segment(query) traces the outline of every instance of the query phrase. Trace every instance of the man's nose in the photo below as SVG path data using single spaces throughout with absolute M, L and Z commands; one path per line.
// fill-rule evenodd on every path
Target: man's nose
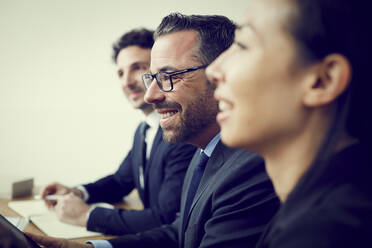
M 165 92 L 161 91 L 158 85 L 157 84 L 155 77 L 152 82 L 147 89 L 144 99 L 147 103 L 151 103 L 151 104 L 164 101 L 165 97 Z
M 123 88 L 125 88 L 132 87 L 137 84 L 137 81 L 135 77 L 134 77 L 130 74 L 126 74 L 122 77 L 121 84 Z

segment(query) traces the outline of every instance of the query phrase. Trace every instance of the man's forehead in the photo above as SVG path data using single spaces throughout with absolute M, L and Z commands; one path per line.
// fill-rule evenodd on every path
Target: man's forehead
M 142 48 L 138 46 L 129 46 L 127 47 L 122 49 L 119 53 L 117 58 L 117 62 L 127 64 L 131 64 L 134 62 L 145 62 L 149 63 L 150 61 L 151 50 L 152 49 Z
M 187 30 L 185 31 L 179 31 L 164 35 L 159 37 L 155 42 L 151 52 L 151 71 L 158 71 L 165 67 L 171 67 L 175 68 L 182 67 L 186 64 L 192 63 L 193 56 L 198 48 L 198 37 L 196 31 L 192 30 Z

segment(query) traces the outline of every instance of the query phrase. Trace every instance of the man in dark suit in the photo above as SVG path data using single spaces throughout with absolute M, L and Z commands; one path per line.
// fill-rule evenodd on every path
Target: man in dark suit
M 155 41 L 151 54 L 150 73 L 143 75 L 143 81 L 147 88 L 145 100 L 153 104 L 157 112 L 161 115 L 160 124 L 163 130 L 164 139 L 171 142 L 187 142 L 200 148 L 195 154 L 185 178 L 182 193 L 180 216 L 171 225 L 167 225 L 134 235 L 126 235 L 107 241 L 93 241 L 89 244 L 79 244 L 66 240 L 32 236 L 37 241 L 43 244 L 48 244 L 52 247 L 97 247 L 183 247 L 187 248 L 206 247 L 254 247 L 265 226 L 276 212 L 279 204 L 271 183 L 266 174 L 262 158 L 253 153 L 226 147 L 220 142 L 219 129 L 216 120 L 218 109 L 217 103 L 213 96 L 215 86 L 206 79 L 204 68 L 232 43 L 234 35 L 235 25 L 223 16 L 186 16 L 179 14 L 171 14 L 163 19 L 155 34 Z
M 141 110 L 147 119 L 139 125 L 136 131 L 132 148 L 116 172 L 94 182 L 73 188 L 67 187 L 58 183 L 54 183 L 47 186 L 42 193 L 43 198 L 51 194 L 65 194 L 64 198 L 57 202 L 45 201 L 49 206 L 54 208 L 60 219 L 65 222 L 77 225 L 86 226 L 88 230 L 117 235 L 131 233 L 135 233 L 173 222 L 179 209 L 182 183 L 189 163 L 195 150 L 194 146 L 183 144 L 169 144 L 162 139 L 162 131 L 159 125 L 159 115 L 154 111 L 152 106 L 144 102 L 145 89 L 140 76 L 149 70 L 150 58 L 150 53 L 153 42 L 153 32 L 145 29 L 137 29 L 124 34 L 114 46 L 113 59 L 117 66 L 118 75 L 121 82 L 123 91 L 133 107 Z M 103 202 L 118 202 L 135 188 L 137 189 L 141 200 L 144 206 L 144 210 L 137 211 L 133 210 L 113 209 L 89 206 L 90 203 Z

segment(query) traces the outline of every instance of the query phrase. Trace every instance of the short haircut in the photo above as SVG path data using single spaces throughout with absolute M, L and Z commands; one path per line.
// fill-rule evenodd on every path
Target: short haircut
M 112 58 L 115 63 L 116 63 L 116 61 L 117 57 L 121 50 L 129 46 L 138 46 L 144 49 L 151 49 L 154 43 L 153 35 L 154 31 L 143 28 L 139 28 L 141 29 L 134 29 L 122 35 L 118 40 L 118 41 L 113 44 L 113 53 Z
M 214 15 L 185 15 L 178 13 L 172 13 L 163 18 L 161 23 L 157 28 L 154 34 L 155 41 L 158 37 L 178 31 L 193 30 L 197 32 L 200 44 L 198 58 L 203 64 L 209 64 L 219 56 L 224 51 L 229 47 L 230 47 L 234 39 L 234 34 L 236 26 L 231 20 L 224 16 Z

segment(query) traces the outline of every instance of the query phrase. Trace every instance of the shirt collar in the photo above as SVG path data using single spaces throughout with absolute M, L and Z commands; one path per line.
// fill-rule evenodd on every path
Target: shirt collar
M 220 140 L 220 133 L 218 133 L 207 145 L 203 152 L 209 157 L 210 157 L 214 150 L 217 144 Z
M 158 113 L 155 111 L 153 111 L 145 117 L 145 121 L 150 127 L 151 128 L 155 128 L 153 127 L 157 128 L 159 124 L 160 117 Z

